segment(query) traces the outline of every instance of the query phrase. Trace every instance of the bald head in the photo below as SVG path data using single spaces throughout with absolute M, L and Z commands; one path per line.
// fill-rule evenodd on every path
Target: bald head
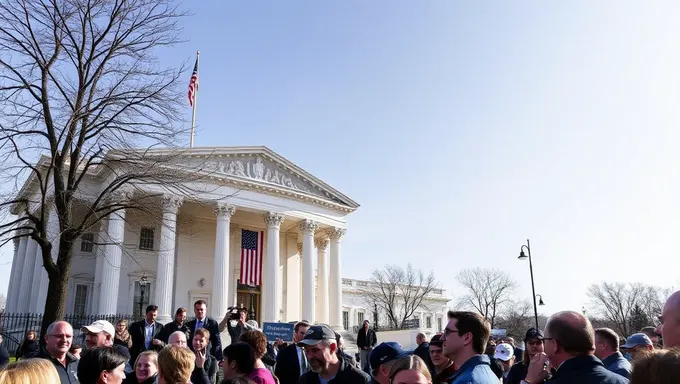
M 169 336 L 168 340 L 168 344 L 180 347 L 187 347 L 187 338 L 185 333 L 181 331 L 175 331 Z
M 668 348 L 675 347 L 680 347 L 680 291 L 675 291 L 668 299 L 664 307 L 662 315 L 660 318 L 662 324 L 657 328 L 656 333 L 662 335 L 664 347 Z
M 573 311 L 565 311 L 557 313 L 550 317 L 546 326 L 545 339 L 551 338 L 558 343 L 560 348 L 567 354 L 572 356 L 590 354 L 594 351 L 594 330 L 589 320 L 583 314 Z

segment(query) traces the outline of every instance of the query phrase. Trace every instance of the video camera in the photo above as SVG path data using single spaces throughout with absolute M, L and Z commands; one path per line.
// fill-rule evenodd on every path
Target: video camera
M 234 320 L 238 321 L 240 318 L 240 308 L 234 306 L 228 308 L 229 320 Z

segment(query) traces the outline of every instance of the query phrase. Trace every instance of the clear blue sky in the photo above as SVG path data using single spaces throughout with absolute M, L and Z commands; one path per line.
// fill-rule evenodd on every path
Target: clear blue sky
M 387 263 L 413 264 L 426 270 L 435 269 L 442 286 L 454 296 L 461 294 L 454 277 L 460 269 L 479 266 L 503 268 L 521 283 L 517 296 L 531 299 L 528 264 L 515 258 L 527 236 L 532 240 L 536 289 L 548 304 L 543 312 L 580 308 L 587 302 L 586 285 L 603 281 L 642 281 L 667 286 L 678 285 L 676 266 L 680 228 L 680 144 L 678 103 L 680 99 L 680 3 L 658 1 L 632 4 L 618 1 L 521 2 L 373 1 L 348 0 L 329 2 L 270 2 L 210 1 L 186 3 L 196 15 L 183 21 L 187 42 L 162 55 L 166 64 L 193 63 L 195 49 L 201 50 L 197 146 L 266 145 L 363 204 L 350 218 L 343 250 L 343 276 L 361 278 Z M 5 248 L 1 258 L 0 285 L 5 290 L 11 253 Z

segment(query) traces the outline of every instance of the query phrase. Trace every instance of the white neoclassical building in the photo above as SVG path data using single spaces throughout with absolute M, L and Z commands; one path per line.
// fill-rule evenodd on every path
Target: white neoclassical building
M 290 321 L 302 319 L 330 324 L 339 329 L 343 327 L 343 293 L 341 275 L 341 240 L 346 231 L 345 218 L 359 207 L 357 203 L 296 165 L 265 147 L 186 148 L 182 155 L 187 164 L 202 162 L 213 170 L 202 193 L 181 197 L 169 192 L 149 203 L 156 212 L 154 220 L 136 211 L 121 211 L 102 221 L 100 228 L 83 235 L 77 246 L 69 283 L 67 312 L 74 314 L 136 314 L 150 302 L 159 306 L 159 322 L 170 321 L 175 309 L 180 306 L 188 308 L 199 298 L 207 301 L 211 317 L 221 318 L 230 306 L 237 305 L 252 309 L 258 321 Z M 8 312 L 43 312 L 47 289 L 46 274 L 40 262 L 39 248 L 33 240 L 23 237 L 16 243 L 8 292 Z M 240 284 L 242 231 L 263 231 L 262 286 L 255 288 Z M 97 189 L 102 176 L 95 172 L 87 178 L 85 188 Z M 139 184 L 124 193 L 144 194 L 146 186 Z M 29 179 L 20 193 L 31 194 L 35 186 Z M 57 218 L 51 215 L 48 227 L 53 229 Z
M 347 330 L 354 330 L 362 324 L 364 319 L 374 322 L 375 313 L 377 313 L 377 319 L 379 324 L 388 325 L 388 319 L 386 314 L 374 305 L 364 293 L 366 289 L 370 289 L 372 285 L 372 281 L 344 278 L 342 280 L 342 291 L 343 327 Z M 452 300 L 447 295 L 445 290 L 437 288 L 424 297 L 423 301 L 410 318 L 418 321 L 418 329 L 429 335 L 442 331 L 446 325 L 447 319 L 446 314 L 448 310 L 448 303 Z M 398 313 L 400 308 L 395 307 Z M 399 297 L 395 302 L 399 303 Z

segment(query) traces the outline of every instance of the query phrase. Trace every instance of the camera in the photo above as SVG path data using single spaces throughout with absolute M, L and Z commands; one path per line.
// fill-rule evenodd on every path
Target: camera
M 228 308 L 229 320 L 234 320 L 238 321 L 240 318 L 240 312 L 239 308 L 234 306 L 235 307 L 230 307 Z

